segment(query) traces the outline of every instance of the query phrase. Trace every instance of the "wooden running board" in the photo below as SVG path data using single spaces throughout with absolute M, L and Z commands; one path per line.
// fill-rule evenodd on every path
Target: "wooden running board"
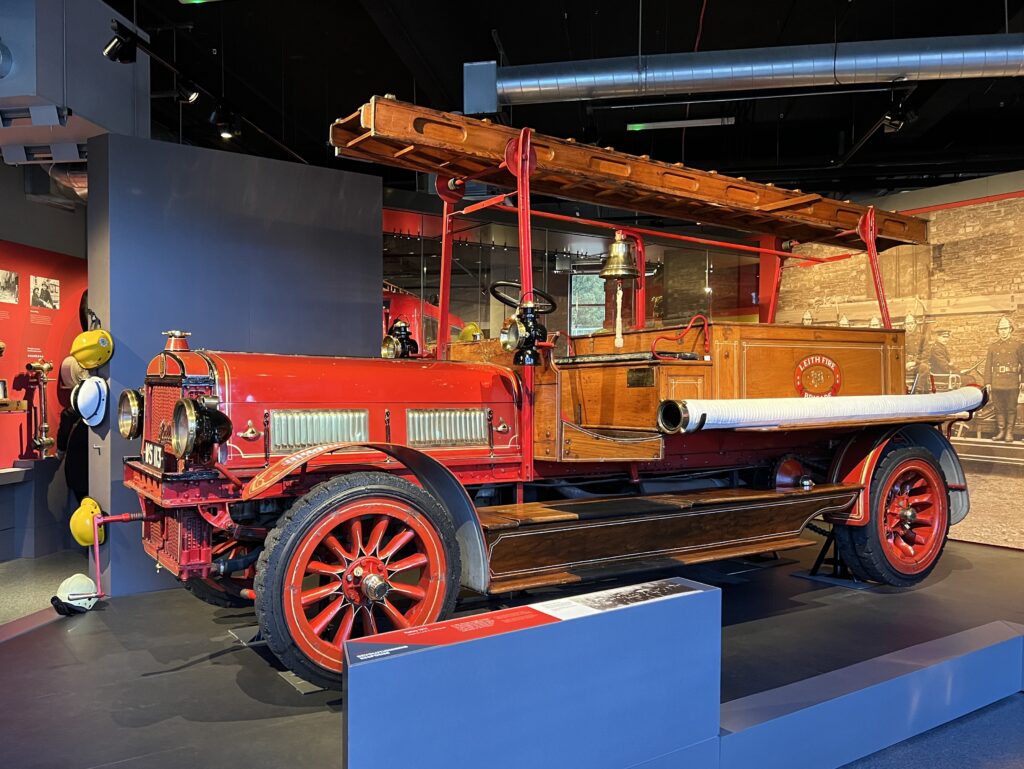
M 560 501 L 487 507 L 478 510 L 488 549 L 491 593 L 578 582 L 599 577 L 787 549 L 813 544 L 799 536 L 805 524 L 817 515 L 847 511 L 863 488 L 857 485 L 828 484 L 808 490 L 796 489 L 757 490 L 719 489 L 686 493 Z
M 773 234 L 803 242 L 818 241 L 841 246 L 863 247 L 855 230 L 867 206 L 686 167 L 563 139 L 535 134 L 531 141 L 538 160 L 530 181 L 533 192 L 656 215 L 717 224 L 726 227 Z M 329 141 L 338 155 L 455 178 L 470 177 L 505 188 L 515 188 L 515 180 L 501 165 L 509 141 L 520 135 L 517 129 L 478 119 L 438 111 L 388 98 L 374 97 L 358 111 L 332 124 Z M 905 243 L 927 243 L 927 222 L 920 218 L 876 209 L 878 250 Z

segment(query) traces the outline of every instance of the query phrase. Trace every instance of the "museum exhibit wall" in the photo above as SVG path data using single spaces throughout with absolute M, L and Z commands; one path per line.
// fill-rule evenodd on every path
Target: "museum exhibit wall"
M 998 323 L 1004 316 L 1013 323 L 1012 341 L 1024 342 L 1024 197 L 1012 197 L 962 206 L 955 202 L 1004 193 L 1007 182 L 996 177 L 996 182 L 959 184 L 933 190 L 927 196 L 910 194 L 878 203 L 883 206 L 906 210 L 912 206 L 953 206 L 920 214 L 930 221 L 930 245 L 903 246 L 881 253 L 881 265 L 894 326 L 907 330 L 908 386 L 920 375 L 919 387 L 929 387 L 934 377 L 937 389 L 964 384 L 992 383 L 986 375 L 986 358 L 996 340 Z M 1024 549 L 1024 517 L 1016 501 L 1024 495 L 1024 399 L 1018 388 L 1015 441 L 994 440 L 999 434 L 991 405 L 970 423 L 954 428 L 954 441 L 968 476 L 972 512 L 965 521 L 950 530 L 952 538 Z M 814 324 L 835 325 L 844 317 L 852 326 L 868 326 L 879 314 L 866 257 L 859 255 L 832 263 L 784 270 L 779 303 L 778 322 L 800 323 L 809 311 Z M 839 250 L 807 245 L 797 251 L 817 255 L 832 255 Z
M 34 201 L 26 193 L 25 168 L 0 164 L 0 337 L 7 345 L 6 354 L 0 358 L 0 379 L 6 380 L 11 398 L 22 400 L 30 393 L 35 406 L 35 392 L 26 390 L 25 364 L 31 359 L 46 359 L 59 366 L 79 328 L 78 303 L 86 278 L 85 245 L 85 208 L 78 206 L 57 207 Z M 69 546 L 66 523 L 69 507 L 74 506 L 67 493 L 62 459 L 34 460 L 30 442 L 33 424 L 30 411 L 0 412 L 0 561 L 48 554 Z M 59 308 L 32 307 L 32 275 L 60 282 Z M 48 386 L 50 435 L 56 436 L 60 410 L 55 382 Z
M 106 370 L 114 400 L 123 389 L 142 386 L 147 362 L 163 348 L 165 329 L 192 331 L 191 346 L 212 349 L 305 354 L 372 356 L 379 350 L 381 299 L 381 184 L 379 178 L 231 153 L 112 135 L 90 140 L 89 266 L 90 304 L 114 336 L 115 352 Z M 138 453 L 138 442 L 124 441 L 110 418 L 93 431 L 89 489 L 103 509 L 117 514 L 139 509 L 136 497 L 122 486 L 122 457 Z M 117 565 L 108 585 L 116 595 L 171 585 L 142 551 L 139 523 L 109 527 L 107 556 Z
M 0 339 L 8 346 L 0 361 L 0 380 L 6 380 L 10 398 L 31 401 L 27 412 L 0 413 L 0 467 L 11 467 L 16 459 L 37 459 L 40 452 L 31 444 L 41 396 L 36 387 L 30 385 L 25 363 L 44 360 L 53 363 L 52 379 L 47 386 L 49 435 L 55 438 L 60 411 L 67 402 L 64 392 L 59 402 L 57 378 L 61 362 L 68 354 L 75 336 L 80 332 L 79 303 L 86 286 L 86 262 L 82 259 L 0 240 Z

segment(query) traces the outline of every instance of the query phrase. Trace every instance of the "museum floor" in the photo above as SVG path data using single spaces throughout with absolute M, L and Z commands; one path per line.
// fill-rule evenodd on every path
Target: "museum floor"
M 55 621 L 0 644 L 0 700 L 5 714 L 0 724 L 3 765 L 20 769 L 175 768 L 185 766 L 340 767 L 342 701 L 338 693 L 324 692 L 302 695 L 261 654 L 238 645 L 228 630 L 253 624 L 251 611 L 215 609 L 178 590 L 112 600 L 87 615 Z M 883 589 L 852 590 L 792 576 L 812 561 L 812 549 L 771 566 L 735 561 L 681 570 L 682 575 L 722 587 L 724 606 L 723 701 L 734 699 L 999 619 L 1024 623 L 1024 553 L 952 541 L 936 572 L 918 589 L 905 594 Z M 1024 736 L 1018 727 L 1024 717 L 1024 696 L 1016 696 L 852 765 L 858 769 L 1017 766 L 1024 764 Z M 459 714 L 457 729 L 473 728 L 471 714 Z M 521 600 L 537 600 L 538 592 Z

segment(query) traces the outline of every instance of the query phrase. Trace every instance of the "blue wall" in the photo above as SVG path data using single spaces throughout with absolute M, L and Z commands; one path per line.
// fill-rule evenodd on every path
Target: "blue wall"
M 115 337 L 115 354 L 108 367 L 112 416 L 120 390 L 141 386 L 148 361 L 163 347 L 162 331 L 173 328 L 192 331 L 192 346 L 224 350 L 370 356 L 379 349 L 382 271 L 381 182 L 376 177 L 117 135 L 106 135 L 89 141 L 88 249 L 90 305 Z M 121 486 L 122 456 L 139 453 L 138 442 L 123 441 L 110 418 L 90 438 L 90 491 L 104 510 L 116 514 L 140 509 L 136 497 Z M 108 551 L 113 555 L 112 595 L 169 587 L 172 581 L 154 572 L 153 562 L 142 552 L 140 524 L 108 526 Z

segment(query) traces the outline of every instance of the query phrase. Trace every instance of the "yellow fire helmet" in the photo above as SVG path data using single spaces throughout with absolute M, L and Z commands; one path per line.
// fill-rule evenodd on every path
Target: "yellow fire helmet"
M 478 324 L 474 322 L 469 322 L 464 327 L 459 334 L 458 339 L 459 342 L 470 342 L 482 339 L 483 333 Z
M 69 527 L 73 537 L 77 543 L 85 547 L 93 546 L 93 519 L 103 513 L 97 502 L 90 497 L 85 497 L 79 507 L 75 510 L 70 519 Z M 99 543 L 103 544 L 105 537 L 104 526 L 99 526 Z
M 110 333 L 102 329 L 95 329 L 80 333 L 75 339 L 71 347 L 70 353 L 79 363 L 82 367 L 89 370 L 98 368 L 110 360 L 114 350 L 114 343 Z

